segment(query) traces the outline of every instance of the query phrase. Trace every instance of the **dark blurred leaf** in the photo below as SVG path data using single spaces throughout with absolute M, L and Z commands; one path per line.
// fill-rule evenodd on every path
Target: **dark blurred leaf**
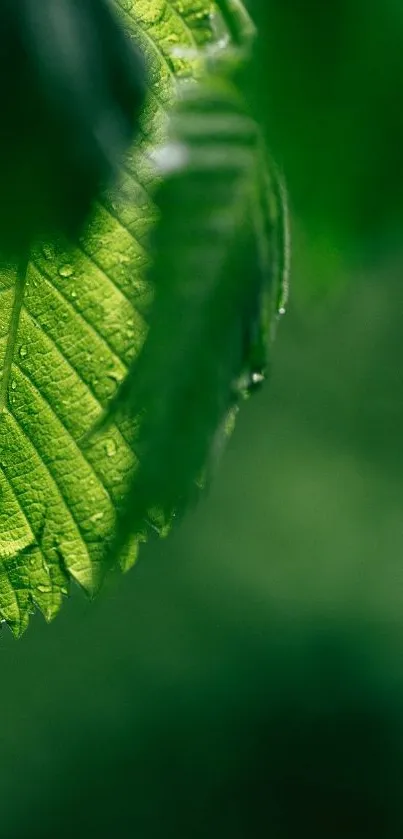
M 145 67 L 139 51 L 117 21 L 107 0 L 4 0 L 0 10 L 0 74 L 2 81 L 2 116 L 0 130 L 0 178 L 2 194 L 0 209 L 0 251 L 7 255 L 19 253 L 40 237 L 47 239 L 53 234 L 74 234 L 78 233 L 102 184 L 114 174 L 138 127 L 138 120 L 145 98 Z
M 243 101 L 229 83 L 212 78 L 184 93 L 173 119 L 171 143 L 160 153 L 166 176 L 157 196 L 160 218 L 152 242 L 154 258 L 149 277 L 155 292 L 149 334 L 139 358 L 135 360 L 113 406 L 112 416 L 142 417 L 135 445 L 140 462 L 130 493 L 125 499 L 117 538 L 119 547 L 148 517 L 161 526 L 157 511 L 163 514 L 162 522 L 167 522 L 174 511 L 182 510 L 194 493 L 194 482 L 199 479 L 220 428 L 228 426 L 229 416 L 243 393 L 251 391 L 265 376 L 268 335 L 284 302 L 285 288 L 283 195 L 277 179 L 268 171 L 258 127 L 246 112 Z
M 270 139 L 270 147 L 284 169 L 294 211 L 307 234 L 313 251 L 322 248 L 321 263 L 338 255 L 348 258 L 359 250 L 370 263 L 384 241 L 400 239 L 403 217 L 403 19 L 401 3 L 394 0 L 374 0 L 369 4 L 363 0 L 344 0 L 336 4 L 319 3 L 314 0 L 298 0 L 294 2 L 249 0 L 248 5 L 258 27 L 253 78 L 249 74 L 248 83 L 256 109 Z M 313 253 L 313 265 L 306 282 L 309 292 L 323 284 L 323 275 Z M 327 271 L 327 286 L 338 282 L 330 267 Z

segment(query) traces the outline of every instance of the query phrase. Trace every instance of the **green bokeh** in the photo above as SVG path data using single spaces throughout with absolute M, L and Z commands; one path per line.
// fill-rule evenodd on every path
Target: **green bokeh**
M 50 628 L 37 615 L 27 635 L 17 644 L 5 630 L 0 641 L 2 684 L 0 703 L 0 745 L 1 835 L 7 838 L 56 836 L 185 837 L 354 837 L 402 837 L 403 713 L 403 498 L 402 477 L 403 378 L 402 374 L 403 248 L 399 247 L 403 186 L 401 174 L 403 46 L 403 13 L 398 3 L 345 1 L 335 8 L 313 3 L 253 3 L 261 28 L 261 77 L 267 84 L 267 123 L 274 150 L 287 175 L 294 214 L 293 294 L 289 312 L 280 325 L 270 385 L 246 405 L 210 494 L 168 540 L 147 545 L 136 571 L 113 580 L 96 603 L 89 604 L 78 591 Z
M 395 0 L 373 0 L 370 6 L 363 0 L 344 0 L 336 4 L 321 3 L 316 0 L 296 0 L 292 2 L 251 0 L 250 7 L 259 27 L 258 51 L 255 76 L 260 98 L 260 115 L 264 117 L 271 144 L 286 172 L 295 210 L 320 231 L 328 231 L 339 243 L 346 240 L 352 249 L 369 236 L 377 238 L 399 232 L 403 214 L 402 178 L 403 110 L 403 12 L 401 4 Z

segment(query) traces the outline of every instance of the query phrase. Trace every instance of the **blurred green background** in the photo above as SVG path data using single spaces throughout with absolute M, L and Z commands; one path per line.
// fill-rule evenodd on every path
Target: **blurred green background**
M 274 152 L 289 182 L 294 238 L 291 305 L 279 328 L 270 384 L 245 406 L 211 491 L 167 540 L 146 545 L 137 568 L 124 578 L 116 577 L 93 605 L 77 591 L 52 627 L 36 616 L 27 634 L 17 644 L 6 630 L 0 638 L 0 776 L 2 837 L 108 836 L 131 837 L 296 837 L 401 837 L 403 833 L 403 492 L 402 480 L 403 374 L 403 245 L 401 231 L 403 212 L 403 5 L 397 0 L 347 0 L 329 5 L 309 0 L 250 2 L 261 33 L 252 91 Z

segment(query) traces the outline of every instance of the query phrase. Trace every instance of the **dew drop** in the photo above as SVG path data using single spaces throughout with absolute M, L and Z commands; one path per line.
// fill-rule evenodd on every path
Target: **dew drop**
M 117 451 L 117 446 L 115 441 L 111 438 L 107 440 L 106 439 L 104 446 L 106 454 L 108 457 L 112 457 L 116 455 Z
M 23 345 L 22 345 L 19 350 L 19 353 L 20 357 L 24 359 L 28 355 L 28 351 L 26 347 Z
M 115 389 L 120 385 L 123 380 L 123 375 L 119 372 L 121 371 L 112 371 L 107 374 L 107 378 L 112 384 L 113 389 Z
M 254 393 L 258 391 L 262 386 L 266 379 L 265 375 L 260 371 L 254 371 L 249 375 L 248 380 L 246 384 L 246 392 L 249 396 Z
M 284 308 L 283 306 L 279 308 L 278 313 L 278 314 L 282 316 L 283 315 L 287 312 L 286 311 L 285 306 Z
M 54 250 L 52 246 L 48 245 L 44 245 L 42 249 L 42 253 L 46 260 L 51 260 L 54 258 Z
M 252 375 L 251 380 L 253 385 L 256 386 L 261 384 L 265 381 L 265 377 L 262 373 L 254 372 Z
M 97 523 L 95 522 L 99 521 L 104 517 L 104 513 L 102 512 L 98 512 L 91 516 L 90 521 L 93 523 Z
M 74 268 L 69 264 L 63 264 L 59 269 L 59 275 L 64 278 L 68 278 L 72 276 L 74 273 Z
M 11 384 L 11 389 L 15 391 L 17 387 L 17 383 L 14 379 Z

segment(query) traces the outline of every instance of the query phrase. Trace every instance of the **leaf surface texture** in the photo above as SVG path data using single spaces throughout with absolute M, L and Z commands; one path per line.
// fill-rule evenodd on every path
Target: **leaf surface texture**
M 91 441 L 87 433 L 107 407 L 146 337 L 148 312 L 153 293 L 146 276 L 148 235 L 156 214 L 153 197 L 156 176 L 150 153 L 164 138 L 168 112 L 175 94 L 175 76 L 193 76 L 198 65 L 196 50 L 212 38 L 212 4 L 206 0 L 137 0 L 114 0 L 124 26 L 143 49 L 149 69 L 150 89 L 141 127 L 141 139 L 125 160 L 118 185 L 97 204 L 85 233 L 74 250 L 58 242 L 46 243 L 32 251 L 27 273 L 25 296 L 15 341 L 7 407 L 0 416 L 0 612 L 17 636 L 23 632 L 36 605 L 50 621 L 58 611 L 72 576 L 88 593 L 95 593 L 102 578 L 102 558 L 115 526 L 116 507 L 127 489 L 128 476 L 137 463 L 124 423 L 115 424 Z M 0 369 L 4 367 L 15 288 L 16 266 L 3 264 L 0 275 Z M 120 562 L 128 568 L 136 559 L 137 543 L 133 537 Z M 176 44 L 182 47 L 177 58 L 172 50 Z

